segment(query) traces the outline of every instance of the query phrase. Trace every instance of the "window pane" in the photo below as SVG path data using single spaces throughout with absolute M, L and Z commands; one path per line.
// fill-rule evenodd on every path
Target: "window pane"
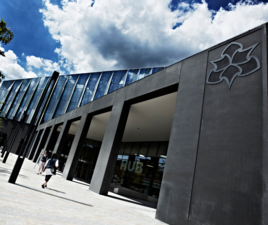
M 23 82 L 17 94 L 7 116 L 8 119 L 13 119 L 19 107 L 24 96 L 29 84 L 31 80 L 29 79 L 25 79 L 27 80 L 23 80 Z
M 84 88 L 86 82 L 89 76 L 89 74 L 82 74 L 84 75 L 80 75 L 80 76 L 75 89 L 72 97 L 68 107 L 67 112 L 68 112 L 76 108 L 77 106 L 78 108 L 78 104 L 81 98 Z
M 103 72 L 101 77 L 100 80 L 96 93 L 94 99 L 95 100 L 101 97 L 106 94 L 106 90 L 107 91 L 110 79 L 113 72 Z
M 82 101 L 80 106 L 87 104 L 87 103 L 92 101 L 93 95 L 95 91 L 97 83 L 99 79 L 101 73 L 94 73 L 90 75 L 89 81 L 86 88 Z
M 36 79 L 32 79 L 29 87 L 24 97 L 23 98 L 21 105 L 15 117 L 15 120 L 20 121 L 21 121 L 22 116 L 24 111 L 27 111 L 27 109 L 30 103 L 34 93 L 37 87 L 38 83 L 40 80 L 40 78 L 34 78 Z
M 122 70 L 124 71 L 115 71 L 112 78 L 110 87 L 108 93 L 110 93 L 124 86 L 125 81 L 127 74 L 127 70 Z
M 71 96 L 74 86 L 75 85 L 78 78 L 78 75 L 70 75 L 69 78 L 64 90 L 63 94 L 62 95 L 59 103 L 56 110 L 55 114 L 53 118 L 57 117 L 63 114 L 66 110 L 68 106 L 69 98 L 70 100 Z
M 18 92 L 22 82 L 22 80 L 16 80 L 14 84 L 5 102 L 3 108 L 2 106 L 1 115 L 2 115 L 6 117 L 8 114 L 10 108 L 17 94 L 17 92 Z
M 61 96 L 62 91 L 65 84 L 68 78 L 68 76 L 60 76 L 57 83 L 51 98 L 51 100 L 50 100 L 45 113 L 44 116 L 43 121 L 46 122 L 52 119 L 53 113 Z
M 126 84 L 124 85 L 127 85 L 136 81 L 138 77 L 139 69 L 134 69 L 136 70 L 129 70 L 127 76 Z
M 141 79 L 151 74 L 151 68 L 146 68 L 148 69 L 141 69 L 139 76 L 138 80 L 139 79 Z

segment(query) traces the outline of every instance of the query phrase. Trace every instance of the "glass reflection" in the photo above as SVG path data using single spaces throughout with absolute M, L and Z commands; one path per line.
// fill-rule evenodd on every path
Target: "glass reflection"
M 51 119 L 54 113 L 55 109 L 57 106 L 59 99 L 61 96 L 63 88 L 68 78 L 68 76 L 60 76 L 57 83 L 51 98 L 47 107 L 46 111 L 44 115 L 43 121 L 46 122 Z
M 151 196 L 155 198 L 158 198 L 165 165 L 165 160 L 167 152 L 168 142 L 154 142 L 150 143 L 122 143 L 120 147 L 114 172 L 112 183 L 120 187 L 120 186 L 131 190 L 137 192 Z
M 1 86 L 0 91 L 0 109 L 3 105 L 3 104 L 8 96 L 9 93 L 12 88 L 14 81 L 4 81 Z
M 78 78 L 78 75 L 70 75 L 69 78 L 63 93 L 60 99 L 54 116 L 52 117 L 55 118 L 63 114 L 66 110 L 68 106 L 68 103 L 72 93 L 74 86 L 75 85 Z
M 127 70 L 122 70 L 124 71 L 115 71 L 112 78 L 110 86 L 108 93 L 110 93 L 124 86 L 127 74 Z
M 80 76 L 75 89 L 70 102 L 68 107 L 67 112 L 68 112 L 76 108 L 77 107 L 78 107 L 79 102 L 81 98 L 83 90 L 84 90 L 84 87 L 88 78 L 89 74 L 82 74 L 84 75 L 80 75 Z
M 80 106 L 87 104 L 87 103 L 92 101 L 93 95 L 95 93 L 96 87 L 97 84 L 101 73 L 94 73 L 90 75 L 89 81 L 86 88 L 82 101 Z
M 139 78 L 137 79 L 141 79 L 151 74 L 152 69 L 150 68 L 146 68 L 148 69 L 141 69 L 139 74 Z
M 25 80 L 23 80 L 23 83 L 22 83 L 20 88 L 18 92 L 16 97 L 15 98 L 13 103 L 12 106 L 11 106 L 7 116 L 8 119 L 13 119 L 23 98 L 26 91 L 28 87 L 28 85 L 31 80 L 29 79 Z
M 22 80 L 16 80 L 14 84 L 5 102 L 3 107 L 2 106 L 1 115 L 5 117 L 6 117 L 13 102 L 15 97 L 16 97 L 17 93 L 18 92 L 22 82 Z
M 129 70 L 127 76 L 126 82 L 125 85 L 127 85 L 136 81 L 138 77 L 139 69 L 132 69 L 134 70 Z
M 101 76 L 99 84 L 95 95 L 94 100 L 95 100 L 101 97 L 107 93 L 107 89 L 109 88 L 109 82 L 113 72 L 103 72 Z
M 22 102 L 14 119 L 18 121 L 20 121 L 24 111 L 26 111 L 29 104 L 36 88 L 40 79 L 41 78 L 34 78 L 36 79 L 32 79 L 29 87 L 28 88 L 26 93 L 24 97 L 23 98 Z
M 40 81 L 32 99 L 31 100 L 30 104 L 27 111 L 26 123 L 30 123 L 35 111 L 38 104 L 41 96 L 43 92 L 43 91 L 47 84 L 50 78 L 51 77 L 42 77 L 40 80 Z

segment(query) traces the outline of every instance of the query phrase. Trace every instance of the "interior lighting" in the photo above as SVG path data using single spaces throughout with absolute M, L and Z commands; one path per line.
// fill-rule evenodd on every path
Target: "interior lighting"
M 164 155 L 160 155 L 160 157 L 165 158 L 167 157 Z
M 154 167 L 151 165 L 146 165 L 149 167 Z

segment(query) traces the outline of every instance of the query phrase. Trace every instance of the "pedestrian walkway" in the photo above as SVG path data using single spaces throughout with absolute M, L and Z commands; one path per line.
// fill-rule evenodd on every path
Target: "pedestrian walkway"
M 44 181 L 44 175 L 37 175 L 37 168 L 33 169 L 34 164 L 30 161 L 26 159 L 24 163 L 18 178 L 16 184 L 11 184 L 7 182 L 17 157 L 17 156 L 11 153 L 5 165 L 0 158 L 0 225 L 27 225 L 60 224 L 65 225 L 73 224 L 77 225 L 84 224 L 88 225 L 93 224 L 100 225 L 109 224 L 144 224 L 148 225 L 159 224 L 164 224 L 154 218 L 156 209 L 145 206 L 142 201 L 119 196 L 113 193 L 109 193 L 109 196 L 104 196 L 98 195 L 90 191 L 88 184 L 81 182 L 69 181 L 65 180 L 58 175 L 52 177 L 48 184 L 48 189 L 42 189 L 41 185 Z

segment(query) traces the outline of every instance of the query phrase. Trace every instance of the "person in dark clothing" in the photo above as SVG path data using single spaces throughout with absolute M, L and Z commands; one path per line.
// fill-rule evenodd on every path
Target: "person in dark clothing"
M 56 154 L 53 154 L 51 158 L 52 159 L 49 159 L 46 163 L 44 171 L 45 173 L 45 183 L 41 185 L 43 189 L 44 188 L 47 187 L 47 182 L 50 180 L 51 176 L 56 174 L 56 169 L 58 166 L 59 165 L 58 161 L 57 157 L 58 158 Z

